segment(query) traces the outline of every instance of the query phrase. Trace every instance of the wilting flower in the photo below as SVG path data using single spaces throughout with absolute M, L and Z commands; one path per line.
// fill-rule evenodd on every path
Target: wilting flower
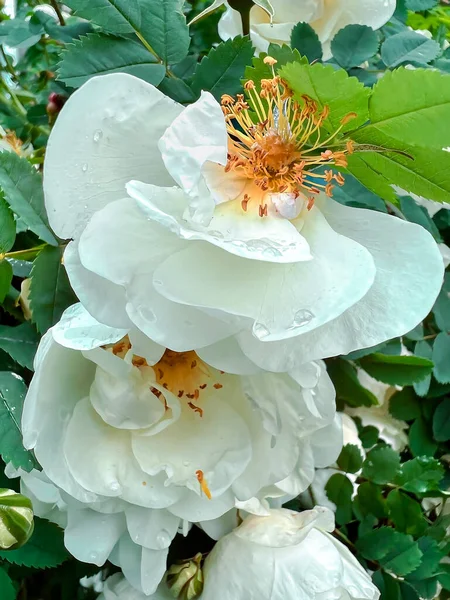
M 309 23 L 317 33 L 323 46 L 324 59 L 331 58 L 330 42 L 339 30 L 350 24 L 356 24 L 369 26 L 374 29 L 382 27 L 392 16 L 396 7 L 396 0 L 270 0 L 274 11 L 272 19 L 266 10 L 256 5 L 251 8 L 250 15 L 250 28 L 251 38 L 258 51 L 266 51 L 270 43 L 289 44 L 293 27 L 300 22 Z M 229 6 L 228 2 L 223 2 L 228 6 L 219 23 L 219 33 L 223 40 L 232 38 L 243 33 L 241 14 Z
M 66 545 L 78 559 L 101 565 L 108 558 L 120 565 L 133 585 L 149 594 L 155 590 L 165 570 L 168 548 L 177 531 L 190 523 L 214 520 L 236 507 L 250 511 L 266 511 L 266 498 L 298 494 L 308 486 L 314 475 L 314 466 L 326 466 L 335 460 L 342 446 L 342 434 L 339 421 L 335 421 L 334 389 L 322 363 L 308 363 L 288 373 L 277 374 L 260 371 L 249 363 L 248 374 L 231 375 L 207 365 L 194 351 L 178 353 L 159 346 L 136 330 L 124 331 L 102 326 L 76 305 L 66 312 L 61 322 L 44 336 L 36 356 L 35 371 L 24 406 L 22 426 L 25 447 L 33 449 L 46 477 L 58 489 L 67 514 Z
M 353 148 L 352 141 L 340 142 L 339 133 L 356 114 L 349 114 L 334 133 L 320 143 L 315 133 L 330 113 L 306 97 L 299 103 L 278 77 L 263 81 L 261 90 L 250 80 L 245 85 L 246 96 L 224 96 L 221 107 L 209 93 L 203 93 L 199 101 L 184 109 L 148 83 L 122 73 L 91 79 L 70 98 L 57 120 L 48 145 L 44 176 L 47 211 L 53 228 L 60 237 L 74 239 L 65 250 L 65 264 L 77 295 L 92 315 L 108 325 L 128 329 L 134 325 L 159 344 L 178 352 L 197 348 L 205 361 L 231 373 L 246 356 L 263 368 L 284 372 L 297 364 L 374 345 L 410 331 L 431 309 L 442 284 L 443 264 L 434 240 L 425 229 L 387 214 L 342 206 L 330 198 L 334 184 L 341 185 L 344 179 L 332 166 L 344 166 Z M 323 175 L 311 170 L 323 165 Z
M 329 534 L 334 530 L 334 515 L 327 508 L 317 507 L 313 510 L 298 513 L 284 509 L 272 510 L 269 516 L 262 517 L 251 515 L 236 529 L 218 542 L 206 560 L 204 569 L 205 585 L 201 600 L 282 600 L 298 598 L 320 598 L 326 600 L 348 599 L 355 600 L 377 600 L 380 591 L 372 584 L 370 577 L 346 547 Z
M 350 415 L 361 419 L 363 426 L 375 426 L 380 432 L 379 437 L 397 451 L 401 451 L 408 445 L 408 437 L 406 431 L 409 425 L 404 421 L 396 419 L 390 414 L 389 405 L 391 397 L 398 391 L 396 387 L 385 384 L 374 379 L 360 369 L 358 377 L 363 386 L 374 394 L 380 404 L 378 406 L 351 408 L 347 408 L 346 412 Z

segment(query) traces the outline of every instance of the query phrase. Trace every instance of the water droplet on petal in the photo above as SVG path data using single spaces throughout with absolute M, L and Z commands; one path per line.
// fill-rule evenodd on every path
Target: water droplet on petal
M 88 168 L 88 164 L 86 163 L 85 162 L 82 166 L 82 171 L 85 172 L 86 172 Z
M 266 326 L 261 323 L 256 323 L 253 327 L 253 331 L 257 338 L 261 340 L 264 339 L 270 335 L 270 332 Z
M 278 257 L 282 256 L 282 253 L 276 249 L 272 247 L 269 247 L 265 249 L 264 250 L 262 254 L 264 255 L 262 256 Z
M 121 486 L 119 482 L 117 481 L 112 481 L 109 485 L 109 489 L 113 492 L 118 492 L 121 490 Z
M 190 462 L 186 461 L 184 461 L 183 464 L 184 467 L 188 467 L 190 466 Z
M 300 328 L 305 326 L 311 322 L 315 315 L 311 311 L 303 309 L 296 312 L 292 325 L 292 329 Z
M 98 129 L 94 132 L 93 139 L 95 143 L 98 143 L 103 136 L 103 134 L 102 130 Z
M 98 559 L 98 553 L 96 552 L 91 552 L 89 555 L 89 560 L 93 562 L 95 564 Z
M 159 548 L 162 549 L 166 548 L 170 545 L 171 539 L 171 537 L 169 533 L 165 530 L 161 530 L 157 535 L 156 537 L 156 541 Z

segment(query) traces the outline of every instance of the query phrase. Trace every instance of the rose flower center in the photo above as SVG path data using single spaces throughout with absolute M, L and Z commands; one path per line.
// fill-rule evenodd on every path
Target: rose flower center
M 305 95 L 298 102 L 286 82 L 274 74 L 274 78 L 261 80 L 261 89 L 258 93 L 256 85 L 251 79 L 244 84 L 246 95 L 240 94 L 235 98 L 224 94 L 221 102 L 229 138 L 228 151 L 228 161 L 224 171 L 246 178 L 256 186 L 257 194 L 245 194 L 240 206 L 245 212 L 254 205 L 261 218 L 268 215 L 267 194 L 292 194 L 294 199 L 301 197 L 306 200 L 308 211 L 312 208 L 316 195 L 323 191 L 331 198 L 335 181 L 339 186 L 344 184 L 344 176 L 329 169 L 319 173 L 314 171 L 319 167 L 347 166 L 347 155 L 353 153 L 353 142 L 349 140 L 336 145 L 336 139 L 344 126 L 358 115 L 351 113 L 342 119 L 338 128 L 331 134 L 324 135 L 323 126 L 330 114 L 329 107 L 319 108 L 317 102 Z M 267 56 L 265 62 L 273 67 L 277 60 Z

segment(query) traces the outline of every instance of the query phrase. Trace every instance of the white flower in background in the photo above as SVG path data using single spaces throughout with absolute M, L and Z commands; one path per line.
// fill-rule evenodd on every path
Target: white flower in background
M 268 516 L 262 517 L 251 515 L 236 529 L 218 542 L 206 560 L 204 570 L 205 586 L 201 600 L 283 600 L 301 598 L 319 598 L 323 600 L 377 600 L 380 591 L 372 584 L 370 577 L 347 548 L 330 534 L 334 529 L 334 515 L 327 508 L 317 507 L 313 510 L 298 513 L 284 509 L 270 511 Z
M 390 399 L 398 390 L 396 387 L 385 384 L 374 379 L 364 371 L 360 370 L 358 376 L 360 383 L 367 389 L 372 392 L 379 402 L 378 406 L 351 408 L 347 408 L 346 411 L 351 416 L 360 418 L 363 426 L 375 426 L 380 432 L 379 437 L 392 447 L 395 451 L 401 451 L 408 445 L 408 437 L 406 431 L 409 425 L 403 421 L 395 419 L 389 412 L 389 403 Z
M 343 444 L 340 420 L 335 418 L 334 389 L 322 362 L 309 363 L 287 373 L 274 374 L 257 370 L 249 361 L 241 364 L 242 375 L 231 375 L 210 367 L 193 351 L 175 353 L 155 344 L 136 330 L 118 330 L 103 326 L 76 305 L 67 310 L 60 323 L 44 335 L 36 357 L 35 373 L 24 404 L 22 428 L 25 447 L 33 449 L 46 477 L 56 488 L 44 490 L 50 494 L 59 494 L 64 506 L 53 500 L 58 512 L 67 511 L 66 546 L 77 559 L 101 565 L 108 559 L 121 566 L 132 586 L 153 594 L 165 570 L 168 547 L 179 528 L 188 528 L 190 523 L 214 521 L 236 507 L 251 512 L 267 513 L 267 498 L 298 494 L 314 479 L 314 467 L 334 463 Z M 39 514 L 48 509 L 46 501 Z
M 270 43 L 289 44 L 293 27 L 300 22 L 309 23 L 318 35 L 323 47 L 324 59 L 331 58 L 330 44 L 337 32 L 348 25 L 353 24 L 366 25 L 376 30 L 386 24 L 392 16 L 396 7 L 396 0 L 269 0 L 275 12 L 271 21 L 269 13 L 259 6 L 253 6 L 250 13 L 250 31 L 252 41 L 258 51 L 267 51 Z M 226 3 L 227 9 L 219 23 L 219 34 L 223 40 L 243 34 L 241 14 Z
M 51 225 L 61 238 L 74 238 L 65 251 L 65 264 L 75 292 L 92 315 L 108 325 L 128 329 L 134 325 L 159 344 L 178 352 L 200 347 L 203 360 L 227 371 L 228 367 L 217 363 L 218 356 L 239 362 L 243 353 L 262 368 L 281 372 L 308 361 L 345 353 L 402 335 L 417 325 L 430 311 L 442 284 L 443 264 L 433 238 L 421 227 L 380 212 L 345 207 L 329 198 L 334 183 L 342 183 L 342 176 L 330 170 L 334 164 L 344 165 L 353 145 L 349 142 L 340 150 L 321 152 L 310 148 L 302 161 L 297 157 L 308 137 L 308 127 L 326 117 L 311 100 L 301 107 L 290 98 L 284 110 L 283 90 L 271 79 L 259 97 L 250 81 L 246 92 L 255 99 L 261 124 L 255 129 L 245 101 L 224 97 L 222 108 L 208 92 L 185 109 L 148 84 L 124 73 L 93 78 L 72 95 L 59 116 L 49 140 L 44 173 L 46 204 Z M 304 170 L 319 163 L 331 168 L 322 176 Z

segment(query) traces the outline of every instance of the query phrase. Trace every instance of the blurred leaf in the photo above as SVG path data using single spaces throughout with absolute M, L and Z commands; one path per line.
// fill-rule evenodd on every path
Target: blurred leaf
M 437 381 L 443 384 L 450 383 L 450 337 L 447 333 L 441 332 L 436 338 L 433 345 L 433 358 L 434 366 L 433 373 Z
M 440 52 L 440 47 L 438 43 L 416 32 L 408 30 L 394 35 L 388 38 L 381 47 L 381 56 L 383 61 L 388 67 L 393 68 L 405 63 L 416 63 L 424 65 L 430 62 L 436 58 Z
M 44 519 L 36 518 L 34 531 L 32 536 L 26 545 L 16 550 L 6 551 L 0 551 L 0 558 L 16 565 L 42 569 L 55 567 L 61 564 L 70 557 L 64 545 L 63 536 L 63 531 L 56 525 Z
M 434 456 L 438 446 L 433 438 L 431 428 L 423 418 L 417 418 L 411 427 L 409 433 L 410 448 L 414 456 L 419 457 L 424 455 L 427 456 Z
M 317 34 L 309 24 L 304 22 L 301 22 L 296 24 L 292 30 L 291 37 L 291 47 L 299 51 L 300 55 L 306 57 L 310 63 L 317 60 L 321 60 L 323 54 L 322 49 L 322 45 Z
M 6 201 L 0 195 L 0 254 L 6 253 L 13 247 L 16 236 L 16 225 L 14 216 Z
M 389 411 L 392 416 L 397 419 L 406 421 L 414 419 L 421 416 L 421 409 L 419 400 L 411 388 L 407 387 L 391 396 L 389 403 Z
M 445 398 L 439 405 L 436 410 L 434 414 L 433 421 L 433 430 L 434 438 L 439 442 L 445 442 L 450 440 L 450 398 Z M 447 356 L 447 360 L 449 360 L 450 356 Z
M 165 67 L 156 61 L 155 57 L 139 43 L 129 39 L 115 37 L 103 34 L 90 34 L 68 45 L 62 55 L 62 59 L 59 65 L 58 79 L 71 87 L 77 88 L 94 76 L 112 73 L 121 72 L 133 75 L 156 86 L 161 82 L 165 75 L 166 71 Z
M 345 69 L 359 66 L 377 53 L 379 45 L 379 41 L 377 33 L 370 27 L 363 25 L 347 25 L 337 33 L 331 42 L 331 52 L 338 63 Z
M 358 379 L 356 369 L 348 362 L 342 359 L 333 359 L 327 363 L 328 372 L 332 380 L 336 390 L 337 397 L 343 400 L 352 407 L 378 405 L 378 401 L 374 394 L 362 386 Z
M 32 319 L 40 333 L 44 333 L 58 321 L 66 308 L 78 301 L 70 285 L 66 271 L 62 263 L 62 253 L 60 248 L 46 246 L 39 254 L 33 264 L 29 297 L 32 314 Z
M 411 536 L 398 532 L 391 528 L 387 527 L 383 527 L 362 537 L 356 542 L 356 546 L 364 558 L 377 561 L 388 571 L 390 571 L 399 576 L 404 576 L 410 573 L 420 565 L 422 554 L 418 545 Z
M 31 230 L 43 240 L 51 244 L 57 243 L 49 228 L 45 210 L 41 176 L 37 172 L 26 160 L 11 152 L 0 152 L 0 186 L 10 207 L 27 225 Z
M 397 452 L 387 446 L 381 446 L 373 449 L 369 452 L 363 466 L 362 476 L 370 480 L 375 483 L 382 484 L 388 483 L 392 481 L 398 472 L 400 467 L 400 458 Z
M 415 200 L 409 196 L 400 196 L 400 208 L 403 214 L 409 222 L 412 222 L 421 225 L 431 233 L 437 242 L 442 242 L 442 240 L 438 229 L 425 208 L 417 204 Z
M 359 362 L 362 368 L 370 375 L 377 380 L 390 385 L 398 385 L 402 386 L 409 385 L 422 380 L 431 374 L 433 368 L 433 364 L 430 360 L 414 356 L 399 356 L 376 353 L 369 356 L 363 357 Z
M 432 360 L 433 351 L 431 345 L 427 341 L 423 340 L 418 342 L 415 346 L 414 353 L 417 356 Z M 432 378 L 432 374 L 427 377 L 419 382 L 413 384 L 414 386 L 414 390 L 418 395 L 422 397 L 426 396 L 429 390 L 431 384 Z
M 0 349 L 6 352 L 19 364 L 31 370 L 33 369 L 33 361 L 37 348 L 39 337 L 34 327 L 30 323 L 26 322 L 14 327 L 4 325 L 0 325 Z
M 13 582 L 5 570 L 0 567 L 0 588 L 2 596 L 1 595 L 2 600 L 16 600 L 17 596 L 17 592 L 14 586 Z
M 325 489 L 328 499 L 336 505 L 336 522 L 342 525 L 351 521 L 353 515 L 352 510 L 353 483 L 344 475 L 336 472 L 328 481 L 325 487 Z
M 0 259 L 0 303 L 3 303 L 7 294 L 8 294 L 11 284 L 13 275 L 13 271 L 12 267 L 9 262 L 5 259 Z
M 246 37 L 239 37 L 223 42 L 216 47 L 211 49 L 208 55 L 203 58 L 196 68 L 191 85 L 193 91 L 198 97 L 202 90 L 210 91 L 219 102 L 224 93 L 234 95 L 240 91 L 241 87 L 241 79 L 243 78 L 246 66 L 250 63 L 254 50 L 251 41 Z
M 32 453 L 26 450 L 23 446 L 20 425 L 24 399 L 27 391 L 27 388 L 22 378 L 14 373 L 8 372 L 0 372 L 0 453 L 5 463 L 11 462 L 16 468 L 20 467 L 29 472 L 38 465 Z
M 360 470 L 362 466 L 363 460 L 360 449 L 355 445 L 351 444 L 347 444 L 343 448 L 339 457 L 337 463 L 340 469 L 346 472 L 351 473 L 355 473 Z
M 386 518 L 387 514 L 386 502 L 382 495 L 382 488 L 379 486 L 371 482 L 363 482 L 358 486 L 357 497 L 362 514 L 366 515 L 371 514 L 380 519 Z
M 405 0 L 405 4 L 408 9 L 412 11 L 423 11 L 428 10 L 438 5 L 439 0 Z
M 387 497 L 387 504 L 389 511 L 389 517 L 399 531 L 416 536 L 423 534 L 427 527 L 427 523 L 423 515 L 421 505 L 416 501 L 400 490 L 392 490 Z

